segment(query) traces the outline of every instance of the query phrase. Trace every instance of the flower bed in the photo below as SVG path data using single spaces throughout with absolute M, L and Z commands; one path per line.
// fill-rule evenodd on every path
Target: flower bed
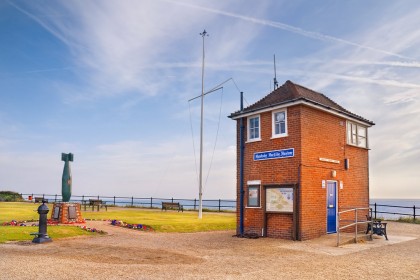
M 36 220 L 20 221 L 13 220 L 9 222 L 4 222 L 3 221 L 2 226 L 27 226 L 26 222 L 27 223 L 34 222 L 39 222 Z M 30 226 L 37 226 L 37 224 L 33 224 Z
M 115 220 L 111 220 L 111 225 L 116 226 L 132 229 L 144 231 L 153 231 L 155 230 L 151 227 L 147 225 L 141 224 L 132 224 L 126 223 L 122 221 Z
M 39 221 L 37 220 L 19 221 L 13 220 L 11 221 L 2 223 L 2 226 L 28 226 L 28 224 L 26 223 L 37 222 Z M 84 226 L 77 226 L 80 228 L 86 231 L 91 232 L 96 232 L 100 234 L 106 234 L 106 232 L 102 230 L 99 230 L 95 228 L 90 228 L 83 225 Z M 55 226 L 59 225 L 58 222 L 50 220 L 48 220 L 47 223 L 50 226 Z M 34 227 L 39 225 L 34 223 L 33 223 L 29 226 L 33 226 Z M 69 224 L 71 223 L 67 223 L 65 224 Z
M 106 234 L 106 232 L 102 230 L 99 230 L 95 228 L 91 228 L 84 226 L 78 226 L 82 229 L 89 232 L 95 232 L 101 234 Z

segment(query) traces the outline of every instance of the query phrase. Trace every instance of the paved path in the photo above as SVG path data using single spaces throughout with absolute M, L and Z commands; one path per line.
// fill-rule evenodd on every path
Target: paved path
M 188 279 L 416 279 L 420 279 L 420 225 L 404 224 L 392 222 L 388 223 L 388 234 L 390 241 L 386 242 L 382 237 L 376 237 L 374 241 L 348 245 L 336 248 L 333 236 L 310 241 L 297 242 L 267 238 L 253 239 L 243 239 L 232 237 L 233 231 L 202 233 L 159 233 L 141 232 L 112 226 L 105 222 L 91 222 L 87 225 L 108 231 L 108 235 L 91 238 L 76 238 L 55 240 L 51 243 L 38 245 L 27 242 L 0 244 L 0 279 Z

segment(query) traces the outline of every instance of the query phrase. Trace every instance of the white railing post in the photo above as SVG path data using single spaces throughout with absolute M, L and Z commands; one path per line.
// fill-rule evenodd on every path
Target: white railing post
M 355 208 L 355 243 L 357 243 L 357 239 L 358 223 L 358 212 L 357 210 L 359 209 Z
M 337 234 L 337 247 L 339 247 L 340 239 L 340 212 L 338 212 L 338 219 Z

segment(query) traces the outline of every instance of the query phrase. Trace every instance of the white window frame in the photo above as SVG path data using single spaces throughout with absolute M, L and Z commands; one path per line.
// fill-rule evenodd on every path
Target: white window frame
M 247 120 L 247 142 L 261 141 L 261 117 L 258 113 L 258 115 L 253 115 L 248 117 Z M 258 138 L 250 138 L 251 136 L 251 131 L 250 120 L 257 118 L 258 118 L 259 122 L 258 131 Z
M 346 132 L 347 144 L 353 146 L 361 148 L 365 148 L 368 149 L 368 127 L 357 123 L 355 122 L 347 121 Z M 365 131 L 365 136 L 360 136 L 359 131 L 362 129 L 366 130 Z M 361 145 L 360 138 L 364 138 L 365 140 L 365 145 Z M 355 134 L 353 131 L 355 127 Z
M 287 113 L 287 109 L 285 108 L 286 109 L 277 110 L 273 111 L 272 114 L 272 138 L 277 138 L 284 137 L 288 136 L 288 124 Z M 283 133 L 276 134 L 275 131 L 275 127 L 276 123 L 275 116 L 276 113 L 281 113 L 279 112 L 284 112 L 285 116 L 285 121 L 284 119 L 285 125 L 285 132 Z

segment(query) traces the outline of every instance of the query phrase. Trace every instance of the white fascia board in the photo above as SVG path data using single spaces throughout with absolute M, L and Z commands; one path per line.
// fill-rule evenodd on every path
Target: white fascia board
M 233 117 L 232 119 L 235 120 L 240 119 L 238 118 L 254 115 L 285 108 L 297 105 L 303 105 L 317 109 L 343 118 L 347 120 L 351 120 L 353 122 L 361 124 L 367 127 L 371 127 L 373 125 L 371 124 L 349 116 L 342 113 L 338 112 L 333 109 L 328 109 L 322 106 L 320 106 L 304 100 L 297 100 L 299 101 L 294 101 L 286 104 L 276 105 L 278 106 L 269 107 L 259 110 L 251 112 L 241 115 Z

